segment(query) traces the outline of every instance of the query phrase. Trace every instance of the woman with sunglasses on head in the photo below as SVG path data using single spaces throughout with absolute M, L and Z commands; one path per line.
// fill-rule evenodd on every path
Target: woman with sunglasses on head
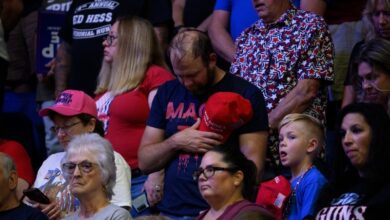
M 144 190 L 146 192 L 149 204 L 153 205 L 161 199 L 163 188 L 162 182 L 163 174 L 159 173 L 150 174 L 149 176 L 143 175 L 138 166 L 138 150 L 140 143 L 146 124 L 152 102 L 159 86 L 169 80 L 173 79 L 172 74 L 168 71 L 165 63 L 163 54 L 152 26 L 148 21 L 138 17 L 121 17 L 114 23 L 108 36 L 103 43 L 104 49 L 104 56 L 96 90 L 97 97 L 96 102 L 98 110 L 98 117 L 104 124 L 105 136 L 113 145 L 114 149 L 120 153 L 125 158 L 132 170 L 132 199 L 144 198 Z M 147 205 L 145 202 L 145 206 L 133 207 L 131 211 L 133 217 L 145 214 L 149 214 L 149 210 L 141 210 Z
M 370 103 L 358 103 L 349 105 L 341 110 L 337 127 L 339 129 L 338 146 L 336 153 L 335 160 L 331 161 L 333 165 L 330 181 L 332 187 L 328 190 L 323 192 L 323 197 L 318 201 L 323 202 L 322 208 L 317 214 L 316 219 L 390 219 L 389 205 L 390 200 L 390 119 L 381 105 Z
M 97 134 L 82 134 L 72 139 L 61 162 L 62 171 L 66 180 L 69 184 L 69 188 L 72 194 L 77 197 L 80 202 L 80 209 L 65 219 L 69 220 L 88 219 L 119 219 L 124 220 L 131 219 L 129 212 L 121 207 L 114 205 L 109 202 L 113 194 L 113 187 L 115 183 L 116 175 L 116 169 L 113 149 L 109 142 Z
M 65 90 L 57 97 L 56 102 L 53 106 L 43 109 L 39 112 L 41 116 L 48 116 L 54 122 L 53 132 L 55 132 L 60 143 L 66 150 L 70 141 L 74 136 L 87 133 L 96 133 L 103 136 L 103 127 L 101 122 L 97 118 L 97 113 L 95 101 L 89 96 L 82 91 L 74 90 Z M 51 219 L 63 218 L 79 209 L 79 202 L 71 193 L 62 173 L 60 161 L 64 157 L 65 153 L 61 152 L 49 156 L 43 163 L 38 172 L 34 185 L 34 187 L 38 188 L 50 199 L 51 203 L 47 205 L 38 203 L 30 200 L 26 198 L 26 202 L 38 207 Z M 116 205 L 129 208 L 131 204 L 130 191 L 130 184 L 131 176 L 129 166 L 120 154 L 114 152 L 116 169 L 116 179 L 113 190 L 114 192 L 111 202 Z
M 246 158 L 239 150 L 235 150 L 226 146 L 219 146 L 205 153 L 202 159 L 201 164 L 198 170 L 194 172 L 194 180 L 198 181 L 199 190 L 202 196 L 210 206 L 209 210 L 204 211 L 198 216 L 197 220 L 253 219 L 273 219 L 272 215 L 263 208 L 256 204 L 252 203 L 247 200 L 253 200 L 255 196 L 256 180 L 256 167 L 254 163 Z

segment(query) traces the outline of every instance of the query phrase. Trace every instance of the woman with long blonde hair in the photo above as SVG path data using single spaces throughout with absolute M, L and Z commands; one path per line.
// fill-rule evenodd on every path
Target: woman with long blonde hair
M 148 21 L 138 17 L 122 17 L 117 20 L 112 27 L 109 34 L 103 43 L 104 49 L 104 56 L 101 71 L 99 75 L 96 93 L 97 97 L 98 118 L 104 122 L 105 136 L 112 144 L 115 150 L 121 154 L 126 159 L 132 170 L 132 187 L 131 187 L 133 203 L 132 213 L 133 217 L 149 213 L 142 210 L 142 206 L 138 207 L 134 206 L 134 200 L 143 201 L 143 189 L 146 189 L 149 204 L 153 204 L 161 198 L 162 186 L 162 175 L 152 174 L 148 177 L 142 174 L 138 166 L 138 159 L 137 154 L 141 138 L 145 128 L 151 104 L 159 86 L 165 82 L 173 78 L 173 76 L 167 69 L 163 54 L 152 26 Z

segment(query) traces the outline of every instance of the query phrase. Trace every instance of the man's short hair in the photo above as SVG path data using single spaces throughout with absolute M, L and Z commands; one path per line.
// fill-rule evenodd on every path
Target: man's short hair
M 214 53 L 210 39 L 205 32 L 200 31 L 194 28 L 187 28 L 180 31 L 172 40 L 168 48 L 168 56 L 171 58 L 172 53 L 175 53 L 176 58 L 179 61 L 190 55 L 194 58 L 201 57 L 202 61 L 205 65 L 209 64 L 210 60 L 209 54 Z
M 16 167 L 14 162 L 12 158 L 8 155 L 0 152 L 0 169 L 2 169 L 4 177 L 4 178 L 8 178 L 10 176 L 11 172 L 16 172 Z
M 321 122 L 317 119 L 312 116 L 305 114 L 293 113 L 285 116 L 279 124 L 279 128 L 278 126 L 279 132 L 282 127 L 283 127 L 291 123 L 296 122 L 303 122 L 307 127 L 304 132 L 311 134 L 310 135 L 318 140 L 318 146 L 316 150 L 315 149 L 316 154 L 316 156 L 318 152 L 325 147 L 325 129 Z

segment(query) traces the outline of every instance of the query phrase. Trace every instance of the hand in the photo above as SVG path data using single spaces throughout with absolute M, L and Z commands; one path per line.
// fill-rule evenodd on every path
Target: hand
M 49 70 L 47 74 L 48 75 L 54 75 L 56 66 L 56 62 L 57 63 L 55 58 L 53 58 L 49 63 L 45 64 L 45 67 L 49 68 Z
M 46 64 L 45 63 L 45 67 L 49 68 L 49 71 L 45 74 L 38 73 L 37 75 L 38 81 L 45 83 L 49 83 L 50 81 L 54 81 L 53 79 L 55 71 L 56 63 L 56 61 L 54 57 L 53 59 Z
M 147 179 L 144 184 L 144 189 L 146 192 L 148 201 L 151 207 L 157 204 L 161 200 L 163 196 L 164 182 L 164 170 L 149 174 Z
M 201 131 L 197 130 L 200 124 L 200 119 L 198 118 L 195 124 L 190 127 L 178 132 L 171 137 L 174 145 L 178 147 L 178 148 L 187 152 L 194 153 L 204 153 L 211 149 L 215 146 L 220 145 L 223 138 L 223 136 L 219 134 L 212 132 Z
M 47 215 L 50 220 L 55 220 L 60 218 L 61 210 L 59 203 L 56 201 L 54 201 L 49 204 L 39 204 L 38 208 L 45 214 Z

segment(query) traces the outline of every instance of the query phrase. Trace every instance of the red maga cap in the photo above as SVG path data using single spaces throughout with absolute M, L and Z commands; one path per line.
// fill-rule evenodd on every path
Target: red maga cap
M 250 102 L 239 94 L 231 92 L 218 92 L 210 96 L 205 105 L 205 109 L 200 125 L 199 130 L 204 131 L 209 131 L 214 132 L 220 134 L 224 137 L 222 141 L 226 141 L 233 130 L 239 128 L 251 119 L 253 115 L 252 107 Z
M 68 116 L 72 116 L 84 113 L 92 116 L 96 118 L 97 116 L 97 111 L 95 101 L 88 95 L 81 91 L 77 90 L 66 90 L 59 94 L 53 106 L 40 110 L 39 113 L 40 116 L 47 116 L 51 110 L 61 115 Z

